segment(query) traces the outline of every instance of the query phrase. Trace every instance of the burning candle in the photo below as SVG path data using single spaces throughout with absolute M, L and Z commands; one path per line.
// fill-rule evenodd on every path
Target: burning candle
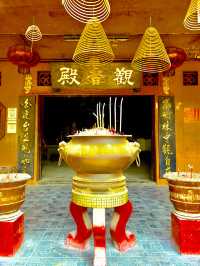
M 112 124 L 111 111 L 111 96 L 109 99 L 109 126 L 110 130 L 112 127 L 111 122 Z
M 116 133 L 116 105 L 117 97 L 115 97 L 114 106 L 114 127 Z
M 122 109 L 123 97 L 121 98 L 120 107 L 120 130 L 119 130 L 121 134 L 122 124 Z

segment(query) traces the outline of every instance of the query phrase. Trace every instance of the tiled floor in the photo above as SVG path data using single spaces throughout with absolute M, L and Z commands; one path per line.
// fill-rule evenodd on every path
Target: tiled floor
M 40 185 L 38 186 L 31 186 L 27 187 L 26 200 L 23 209 L 25 213 L 25 229 L 25 240 L 21 248 L 13 258 L 6 259 L 0 258 L 0 266 L 91 266 L 93 254 L 92 239 L 89 250 L 81 252 L 64 249 L 64 241 L 66 233 L 74 229 L 74 224 L 66 207 L 70 200 L 70 191 L 71 189 L 69 185 Z M 137 243 L 135 247 L 126 253 L 120 253 L 114 249 L 111 243 L 109 233 L 107 236 L 107 266 L 119 266 L 150 265 L 154 266 L 173 265 L 200 265 L 200 256 L 182 256 L 177 253 L 175 247 L 171 244 L 170 237 L 170 217 L 171 205 L 168 198 L 168 187 L 159 187 L 152 183 L 136 183 L 129 187 L 129 195 L 134 205 L 134 213 L 127 226 L 128 230 L 133 230 L 137 237 Z M 112 210 L 108 209 L 106 213 L 107 222 L 110 221 Z

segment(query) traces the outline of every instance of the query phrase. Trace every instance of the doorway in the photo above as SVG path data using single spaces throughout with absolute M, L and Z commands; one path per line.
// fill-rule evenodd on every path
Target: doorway
M 71 177 L 75 173 L 63 162 L 60 168 L 57 164 L 59 157 L 57 150 L 60 141 L 64 141 L 68 142 L 70 140 L 67 136 L 81 130 L 94 127 L 96 119 L 93 113 L 95 112 L 97 103 L 101 102 L 101 104 L 105 103 L 105 125 L 107 128 L 109 121 L 109 96 L 42 96 L 42 107 L 40 120 L 41 136 L 41 147 L 40 151 L 41 157 L 41 176 L 40 183 L 64 183 L 71 182 Z M 125 173 L 128 183 L 143 182 L 152 182 L 154 179 L 154 160 L 152 159 L 154 155 L 154 141 L 152 141 L 154 137 L 154 96 L 123 96 L 122 132 L 126 134 L 132 135 L 131 141 L 139 141 L 142 150 L 140 154 L 141 162 L 141 166 L 138 168 L 134 162 L 127 170 Z M 117 125 L 119 125 L 119 108 L 121 97 L 117 97 Z M 115 95 L 111 98 L 113 105 L 114 103 Z

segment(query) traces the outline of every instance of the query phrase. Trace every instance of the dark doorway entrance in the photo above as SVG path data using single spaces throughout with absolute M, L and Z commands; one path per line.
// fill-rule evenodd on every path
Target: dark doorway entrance
M 75 133 L 78 130 L 82 130 L 86 128 L 91 128 L 95 125 L 96 119 L 93 114 L 96 110 L 96 106 L 98 102 L 105 103 L 105 125 L 107 128 L 109 121 L 109 96 L 81 96 L 77 97 L 69 96 L 55 96 L 57 97 L 49 96 L 45 96 L 43 99 L 43 111 L 41 115 L 41 155 L 42 179 L 50 178 L 50 175 L 56 178 L 65 178 L 65 171 L 62 167 L 58 169 L 57 163 L 59 155 L 57 151 L 58 145 L 60 141 L 69 141 L 68 135 Z M 128 169 L 127 172 L 131 171 L 129 181 L 131 181 L 131 176 L 132 170 L 139 174 L 138 180 L 142 182 L 153 179 L 152 172 L 153 167 L 152 162 L 152 134 L 154 126 L 153 125 L 153 97 L 149 96 L 123 96 L 123 103 L 122 128 L 123 133 L 132 135 L 132 141 L 138 141 L 141 145 L 142 150 L 141 155 L 141 165 L 145 166 L 145 172 L 141 177 L 137 169 Z M 117 97 L 117 127 L 119 127 L 119 108 L 121 97 Z M 115 97 L 113 95 L 112 100 L 113 106 Z M 49 166 L 49 172 L 47 169 Z

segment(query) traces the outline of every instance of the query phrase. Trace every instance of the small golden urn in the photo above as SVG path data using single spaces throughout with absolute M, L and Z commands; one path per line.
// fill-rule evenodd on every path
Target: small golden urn
M 72 181 L 72 201 L 78 205 L 86 207 L 99 208 L 106 208 L 119 206 L 125 204 L 128 200 L 128 191 L 126 185 L 126 178 L 123 174 L 123 172 L 133 161 L 138 160 L 140 151 L 140 144 L 136 142 L 129 142 L 127 139 L 128 135 L 119 135 L 114 135 L 72 135 L 71 140 L 67 143 L 63 142 L 59 143 L 59 148 L 60 158 L 64 160 L 76 173 Z
M 196 215 L 200 217 L 200 174 L 198 173 L 186 172 L 169 172 L 164 175 L 164 176 L 168 181 L 169 186 L 170 198 L 171 202 L 172 202 L 176 212 L 185 216 L 191 217 Z
M 28 179 L 32 178 L 29 174 L 21 173 L 11 173 L 5 174 L 7 173 L 3 174 L 0 174 L 0 215 L 4 215 L 8 214 L 13 213 L 19 210 L 25 199 L 25 185 Z

